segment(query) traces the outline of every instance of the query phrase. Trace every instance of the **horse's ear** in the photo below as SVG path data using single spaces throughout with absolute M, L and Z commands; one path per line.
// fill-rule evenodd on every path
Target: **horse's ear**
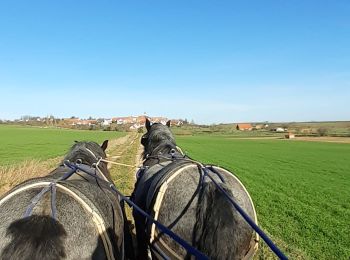
M 102 143 L 101 148 L 105 151 L 107 149 L 108 145 L 108 140 L 106 140 Z
M 151 127 L 151 123 L 149 119 L 147 117 L 146 120 L 145 124 L 147 131 L 149 131 Z
M 170 127 L 171 125 L 171 120 L 168 120 L 166 124 L 166 126 Z

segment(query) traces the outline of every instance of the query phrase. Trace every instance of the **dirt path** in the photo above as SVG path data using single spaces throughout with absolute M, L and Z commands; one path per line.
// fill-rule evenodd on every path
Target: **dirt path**
M 112 178 L 114 182 L 117 187 L 122 193 L 126 195 L 130 195 L 134 187 L 135 178 L 134 177 L 137 170 L 137 166 L 139 166 L 138 160 L 140 147 L 140 140 L 141 135 L 137 133 L 129 133 L 128 135 L 122 138 L 117 139 L 115 143 L 112 143 L 107 151 L 108 157 L 111 161 L 130 165 L 134 165 L 134 167 L 130 167 L 118 165 L 110 164 L 109 167 Z
M 141 134 L 135 133 L 131 133 L 126 136 L 118 139 L 115 143 L 112 143 L 110 147 L 107 151 L 108 157 L 112 161 L 130 165 L 134 165 L 134 167 L 130 167 L 124 166 L 119 165 L 109 164 L 109 168 L 113 181 L 117 188 L 122 193 L 127 196 L 131 194 L 134 188 L 135 180 L 135 174 L 141 161 L 141 156 L 142 150 L 140 146 L 140 142 Z M 126 204 L 125 208 L 126 214 L 129 224 L 130 232 L 133 234 L 134 246 L 136 242 L 135 239 L 135 235 L 134 222 L 132 216 L 132 211 Z

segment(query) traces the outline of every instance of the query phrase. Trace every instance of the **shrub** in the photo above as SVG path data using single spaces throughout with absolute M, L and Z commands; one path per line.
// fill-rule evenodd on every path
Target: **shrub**
M 326 136 L 328 134 L 328 130 L 326 128 L 322 127 L 320 128 L 318 128 L 317 131 L 318 135 L 321 136 Z

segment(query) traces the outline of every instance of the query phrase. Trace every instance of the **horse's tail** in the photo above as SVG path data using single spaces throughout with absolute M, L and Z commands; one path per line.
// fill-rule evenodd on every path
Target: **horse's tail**
M 197 221 L 196 223 L 194 241 L 197 248 L 211 259 L 242 259 L 246 252 L 242 252 L 242 248 L 249 240 L 249 236 L 251 236 L 251 231 L 243 221 L 243 219 L 212 181 L 204 181 L 200 191 L 197 212 Z M 232 193 L 225 184 L 218 184 L 229 194 L 232 198 Z
M 63 240 L 66 235 L 66 233 L 62 225 L 54 219 L 48 216 L 33 215 L 13 222 L 7 229 L 6 236 L 11 236 L 11 241 L 4 249 L 0 257 L 0 259 L 44 259 L 57 260 L 66 257 L 64 249 Z

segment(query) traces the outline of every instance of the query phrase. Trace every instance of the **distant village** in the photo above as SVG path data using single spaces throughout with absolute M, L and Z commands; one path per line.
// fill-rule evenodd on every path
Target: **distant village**
M 130 116 L 106 118 L 100 118 L 96 119 L 91 117 L 83 119 L 73 116 L 69 118 L 57 118 L 51 115 L 46 117 L 28 116 L 23 116 L 19 119 L 11 120 L 0 120 L 0 123 L 33 125 L 40 126 L 52 126 L 68 128 L 85 129 L 94 130 L 98 129 L 111 130 L 119 130 L 123 131 L 132 130 L 136 130 L 144 127 L 147 117 L 152 122 L 166 124 L 167 120 L 171 120 L 171 126 L 194 125 L 193 119 L 190 124 L 186 119 L 170 119 L 166 117 L 153 117 L 145 115 L 135 116 Z M 265 130 L 277 132 L 288 132 L 287 127 L 270 127 L 268 123 L 261 124 L 243 123 L 234 124 L 237 131 L 246 131 Z
M 294 138 L 296 135 L 301 136 L 324 136 L 328 135 L 339 136 L 349 136 L 350 126 L 347 122 L 328 122 L 323 122 L 279 123 L 266 122 L 260 123 L 240 123 L 201 125 L 195 124 L 193 120 L 189 121 L 186 119 L 175 119 L 159 116 L 149 116 L 145 114 L 136 116 L 123 116 L 107 118 L 80 118 L 73 116 L 69 118 L 58 118 L 51 115 L 46 117 L 30 116 L 23 116 L 19 119 L 11 120 L 0 120 L 0 124 L 28 125 L 46 128 L 46 127 L 67 128 L 85 130 L 123 131 L 136 131 L 143 132 L 146 118 L 149 118 L 151 122 L 165 124 L 169 119 L 171 122 L 171 126 L 176 127 L 189 126 L 182 128 L 185 131 L 193 131 L 196 129 L 200 131 L 216 131 L 219 129 L 224 132 L 230 131 L 249 132 L 251 131 L 285 133 L 285 137 L 289 139 Z M 333 126 L 337 124 L 337 129 Z
M 113 117 L 111 118 L 99 118 L 97 119 L 90 117 L 86 119 L 83 119 L 73 116 L 69 118 L 57 118 L 53 116 L 41 117 L 27 116 L 23 116 L 19 119 L 11 120 L 0 120 L 0 123 L 15 124 L 21 124 L 41 126 L 52 126 L 70 128 L 84 129 L 88 129 L 92 130 L 101 128 L 105 130 L 119 130 L 123 131 L 128 130 L 136 130 L 144 127 L 147 117 L 154 123 L 159 123 L 166 124 L 167 120 L 171 120 L 171 126 L 180 126 L 188 123 L 186 118 L 185 120 L 179 119 L 169 119 L 165 117 L 153 117 L 142 115 L 140 116 Z

